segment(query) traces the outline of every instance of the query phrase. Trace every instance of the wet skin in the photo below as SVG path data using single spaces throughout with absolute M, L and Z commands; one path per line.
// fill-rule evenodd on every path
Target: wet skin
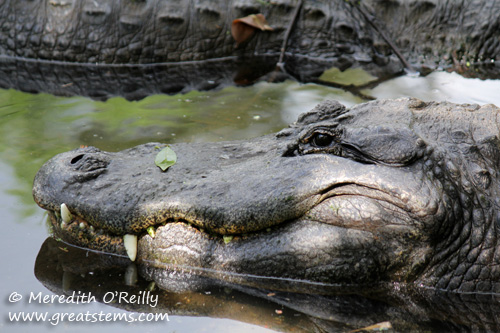
M 341 71 L 359 67 L 381 80 L 398 75 L 411 67 L 423 74 L 441 67 L 471 77 L 499 79 L 500 31 L 496 14 L 500 9 L 500 2 L 494 0 L 469 2 L 443 0 L 341 1 L 301 1 L 281 0 L 277 2 L 247 0 L 177 1 L 150 0 L 146 1 L 69 0 L 62 3 L 52 0 L 30 1 L 5 0 L 0 3 L 0 19 L 2 32 L 0 39 L 0 87 L 32 92 L 45 92 L 58 95 L 81 95 L 104 100 L 117 95 L 132 100 L 142 99 L 149 95 L 185 93 L 191 90 L 208 90 L 230 85 L 247 85 L 263 79 L 275 82 L 285 78 L 337 86 L 343 82 L 324 71 L 335 68 Z M 263 13 L 274 31 L 259 31 L 238 46 L 230 33 L 234 19 L 257 13 Z M 286 70 L 278 75 L 275 71 L 277 63 Z M 344 86 L 356 94 L 361 94 L 354 86 Z M 281 48 L 288 37 L 283 58 Z
M 500 288 L 497 250 L 498 164 L 500 157 L 497 120 L 499 110 L 495 106 L 459 105 L 448 103 L 427 103 L 414 99 L 376 101 L 347 108 L 334 101 L 324 102 L 279 133 L 245 141 L 170 145 L 178 157 L 177 163 L 163 173 L 153 162 L 162 144 L 150 143 L 115 153 L 104 152 L 92 147 L 79 149 L 58 155 L 46 163 L 36 176 L 33 190 L 35 201 L 43 208 L 49 210 L 55 234 L 69 243 L 104 251 L 125 254 L 123 235 L 138 235 L 137 261 L 175 264 L 237 273 L 304 280 L 315 282 L 357 285 L 390 284 L 395 282 L 462 291 L 494 291 Z M 63 223 L 60 212 L 63 202 L 71 213 L 71 218 Z M 155 231 L 154 238 L 145 231 L 151 225 Z

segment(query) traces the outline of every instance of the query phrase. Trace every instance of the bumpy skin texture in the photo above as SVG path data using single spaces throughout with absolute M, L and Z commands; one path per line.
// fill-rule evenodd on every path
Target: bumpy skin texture
M 222 85 L 251 83 L 257 78 L 249 73 L 271 71 L 277 63 L 284 38 L 298 4 L 296 0 L 265 1 L 249 0 L 185 0 L 176 2 L 155 0 L 142 1 L 74 0 L 2 0 L 0 4 L 0 87 L 32 91 L 44 91 L 60 95 L 76 94 L 100 98 L 116 95 L 137 99 L 158 92 L 176 93 L 196 89 L 212 89 Z M 415 68 L 444 66 L 472 76 L 479 74 L 466 63 L 498 61 L 500 32 L 498 28 L 500 1 L 473 1 L 429 0 L 395 1 L 369 0 L 360 4 Z M 287 44 L 284 61 L 286 72 L 299 81 L 307 82 L 316 80 L 327 68 L 336 67 L 342 70 L 359 66 L 378 77 L 390 77 L 404 69 L 393 50 L 357 8 L 348 1 L 319 1 L 305 0 Z M 274 31 L 257 33 L 248 41 L 236 47 L 230 32 L 232 19 L 260 12 L 265 15 Z M 498 66 L 493 64 L 479 75 L 486 77 L 498 77 Z
M 204 60 L 242 54 L 262 54 L 279 52 L 284 33 L 292 19 L 293 12 L 299 1 L 289 0 L 274 1 L 270 4 L 251 0 L 227 0 L 170 2 L 157 0 L 143 1 L 96 1 L 76 0 L 52 1 L 4 0 L 0 7 L 2 15 L 2 39 L 0 43 L 0 53 L 22 57 L 85 63 L 154 63 Z M 498 16 L 500 1 L 389 1 L 371 0 L 364 4 L 408 54 L 430 56 L 439 61 L 439 56 L 450 56 L 453 51 L 463 54 L 470 60 L 497 57 L 500 46 L 498 40 Z M 345 63 L 354 62 L 356 57 L 369 56 L 366 62 L 373 62 L 376 56 L 381 62 L 390 52 L 359 12 L 351 7 L 348 1 L 305 1 L 294 33 L 291 37 L 288 51 L 296 57 L 303 56 L 330 59 L 338 58 L 343 54 Z M 259 34 L 240 50 L 234 50 L 234 41 L 229 33 L 232 19 L 260 12 L 264 13 L 276 31 Z
M 262 2 L 241 0 L 191 1 L 174 2 L 154 0 L 150 1 L 25 1 L 7 1 L 0 8 L 4 17 L 2 27 L 1 54 L 23 57 L 84 63 L 116 63 L 120 64 L 195 61 L 238 55 L 279 53 L 285 31 L 292 19 L 293 11 L 299 1 L 280 1 L 267 5 Z M 370 48 L 373 32 L 366 27 L 359 13 L 355 14 L 345 1 L 322 2 L 306 1 L 296 31 L 296 37 L 290 40 L 289 52 L 298 57 L 303 56 L 323 58 L 337 58 L 343 53 L 365 52 Z M 260 12 L 264 14 L 275 30 L 271 32 L 258 34 L 243 48 L 237 49 L 230 33 L 231 22 L 236 18 Z M 368 38 L 367 47 L 358 42 L 357 38 Z
M 327 101 L 301 116 L 296 123 L 276 134 L 242 142 L 176 144 L 171 146 L 178 156 L 178 162 L 165 172 L 155 166 L 156 144 L 147 144 L 117 153 L 102 152 L 95 148 L 83 148 L 56 156 L 41 168 L 34 182 L 34 198 L 41 207 L 56 212 L 64 202 L 75 217 L 70 226 L 60 226 L 60 219 L 53 213 L 54 228 L 64 240 L 84 246 L 123 253 L 122 247 L 103 247 L 102 239 L 95 243 L 85 223 L 104 230 L 98 236 L 119 239 L 119 235 L 130 233 L 139 234 L 138 260 L 143 263 L 152 261 L 215 269 L 230 272 L 308 280 L 318 282 L 369 285 L 378 282 L 414 283 L 455 291 L 500 291 L 497 241 L 499 196 L 498 167 L 500 158 L 498 118 L 499 110 L 496 106 L 459 105 L 448 103 L 427 103 L 414 99 L 376 101 L 358 105 L 348 110 L 337 102 Z M 155 239 L 144 232 L 147 226 L 156 226 Z M 83 220 L 81 229 L 74 227 Z M 234 236 L 228 244 L 228 235 Z
M 413 62 L 433 67 L 436 63 L 442 66 L 446 66 L 453 62 L 464 60 L 471 62 L 494 59 L 498 60 L 500 49 L 499 13 L 500 1 L 462 0 L 433 0 L 417 1 L 413 0 L 395 1 L 374 0 L 369 2 L 373 5 L 375 15 L 394 39 L 405 55 Z

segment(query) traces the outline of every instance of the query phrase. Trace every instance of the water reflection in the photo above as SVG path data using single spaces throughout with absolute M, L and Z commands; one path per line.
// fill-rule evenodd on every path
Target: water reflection
M 368 292 L 333 286 L 298 284 L 291 282 L 275 283 L 264 279 L 259 282 L 249 277 L 246 284 L 236 284 L 210 278 L 206 275 L 178 270 L 158 270 L 141 263 L 137 267 L 125 258 L 101 254 L 72 247 L 48 237 L 43 245 L 36 260 L 35 275 L 50 290 L 59 295 L 64 295 L 73 303 L 76 296 L 81 296 L 80 302 L 100 302 L 135 313 L 162 313 L 179 316 L 202 316 L 231 319 L 280 331 L 308 332 L 315 331 L 349 331 L 388 321 L 395 331 L 454 331 L 467 329 L 484 330 L 498 330 L 496 314 L 500 307 L 500 298 L 493 296 L 481 297 L 431 292 L 409 295 L 402 290 L 395 293 L 377 291 L 375 287 Z M 131 281 L 130 276 L 137 269 L 139 272 L 137 278 Z
M 404 96 L 409 96 L 419 98 L 426 101 L 448 101 L 458 103 L 465 103 L 490 104 L 500 105 L 500 80 L 491 80 L 467 79 L 456 73 L 434 72 L 425 77 L 420 77 L 404 76 L 388 81 L 381 85 L 373 89 L 370 93 L 378 98 L 396 98 Z

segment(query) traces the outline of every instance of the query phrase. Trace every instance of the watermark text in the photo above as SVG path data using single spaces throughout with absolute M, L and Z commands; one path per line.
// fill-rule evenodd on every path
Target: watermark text
M 169 321 L 168 314 L 164 313 L 106 313 L 102 311 L 98 312 L 90 312 L 90 311 L 78 313 L 60 313 L 38 312 L 8 312 L 8 318 L 10 322 L 47 322 L 55 326 L 62 322 L 78 322 L 91 323 L 114 322 L 120 321 L 131 322 L 143 322 L 162 321 L 164 320 Z

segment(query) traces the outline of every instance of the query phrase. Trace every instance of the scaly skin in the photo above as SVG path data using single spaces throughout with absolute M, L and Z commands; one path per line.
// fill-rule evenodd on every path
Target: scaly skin
M 83 148 L 56 156 L 44 165 L 36 176 L 33 191 L 36 202 L 45 209 L 56 212 L 64 202 L 78 223 L 84 221 L 80 230 L 73 222 L 62 226 L 55 214 L 53 224 L 57 234 L 67 241 L 92 248 L 123 253 L 120 237 L 125 234 L 138 234 L 138 263 L 155 262 L 213 269 L 229 272 L 329 283 L 364 285 L 396 282 L 423 285 L 457 291 L 499 291 L 497 240 L 499 142 L 498 137 L 498 108 L 493 106 L 459 105 L 448 103 L 427 103 L 413 99 L 379 101 L 358 105 L 348 110 L 336 102 L 324 102 L 311 111 L 300 116 L 298 121 L 277 134 L 240 142 L 177 144 L 170 146 L 178 155 L 178 162 L 164 173 L 154 163 L 158 144 L 147 144 L 116 153 L 103 152 L 95 148 Z M 78 239 L 91 231 L 117 241 L 115 248 L 92 241 L 93 234 L 82 244 Z M 149 226 L 155 226 L 157 236 L 153 239 L 145 230 Z
M 0 4 L 1 25 L 0 54 L 28 58 L 84 63 L 108 63 L 121 64 L 195 61 L 232 56 L 252 55 L 279 53 L 286 30 L 292 20 L 293 13 L 299 2 L 295 0 L 266 1 L 240 0 L 189 1 L 173 2 L 155 0 L 143 1 L 70 0 L 58 1 L 7 0 Z M 419 57 L 431 57 L 430 61 L 440 62 L 442 56 L 452 57 L 452 51 L 471 60 L 496 58 L 500 50 L 498 39 L 497 18 L 500 1 L 430 1 L 414 0 L 410 1 L 367 1 L 362 4 L 407 55 L 415 60 Z M 345 68 L 358 61 L 354 58 L 369 57 L 360 62 L 378 62 L 380 66 L 392 52 L 359 12 L 347 1 L 309 1 L 305 0 L 287 50 L 295 58 L 303 57 L 336 60 L 337 66 Z M 230 31 L 231 22 L 236 18 L 261 12 L 275 29 L 273 32 L 258 34 L 243 47 L 236 50 Z
M 266 1 L 248 0 L 185 0 L 176 2 L 155 0 L 142 1 L 74 0 L 5 0 L 0 3 L 0 87 L 31 91 L 42 91 L 60 95 L 82 95 L 103 99 L 116 95 L 135 100 L 156 93 L 172 93 L 210 89 L 230 84 L 249 84 L 276 67 L 286 33 L 299 2 L 295 0 Z M 361 67 L 381 80 L 401 73 L 404 67 L 393 49 L 372 25 L 370 20 L 383 31 L 413 67 L 423 72 L 440 67 L 483 78 L 498 78 L 499 69 L 495 63 L 500 53 L 500 30 L 498 24 L 499 1 L 460 0 L 362 1 L 360 6 L 374 19 L 368 19 L 353 5 L 354 1 L 319 1 L 305 0 L 289 37 L 283 62 L 286 73 L 302 82 L 316 82 L 325 70 L 334 67 L 344 70 L 353 67 Z M 261 12 L 275 30 L 258 33 L 237 47 L 230 33 L 232 21 L 236 18 Z M 490 65 L 479 69 L 470 65 L 478 62 Z
M 156 0 L 146 1 L 107 1 L 103 0 L 91 1 L 81 0 L 59 1 L 14 1 L 6 0 L 0 7 L 2 18 L 0 48 L 0 54 L 33 59 L 42 59 L 81 63 L 138 64 L 196 61 L 234 56 L 246 56 L 270 54 L 279 54 L 285 32 L 292 19 L 293 11 L 298 4 L 296 0 L 279 1 L 268 4 L 262 1 L 229 0 L 202 1 L 198 0 L 174 2 Z M 354 11 L 346 1 L 319 2 L 306 0 L 288 50 L 296 57 L 327 58 L 338 58 L 340 54 L 363 56 L 370 56 L 373 31 L 365 27 L 360 14 Z M 258 34 L 239 48 L 235 48 L 235 42 L 230 32 L 232 22 L 235 18 L 263 12 L 275 31 Z M 358 38 L 365 38 L 369 40 L 366 46 L 359 43 Z

